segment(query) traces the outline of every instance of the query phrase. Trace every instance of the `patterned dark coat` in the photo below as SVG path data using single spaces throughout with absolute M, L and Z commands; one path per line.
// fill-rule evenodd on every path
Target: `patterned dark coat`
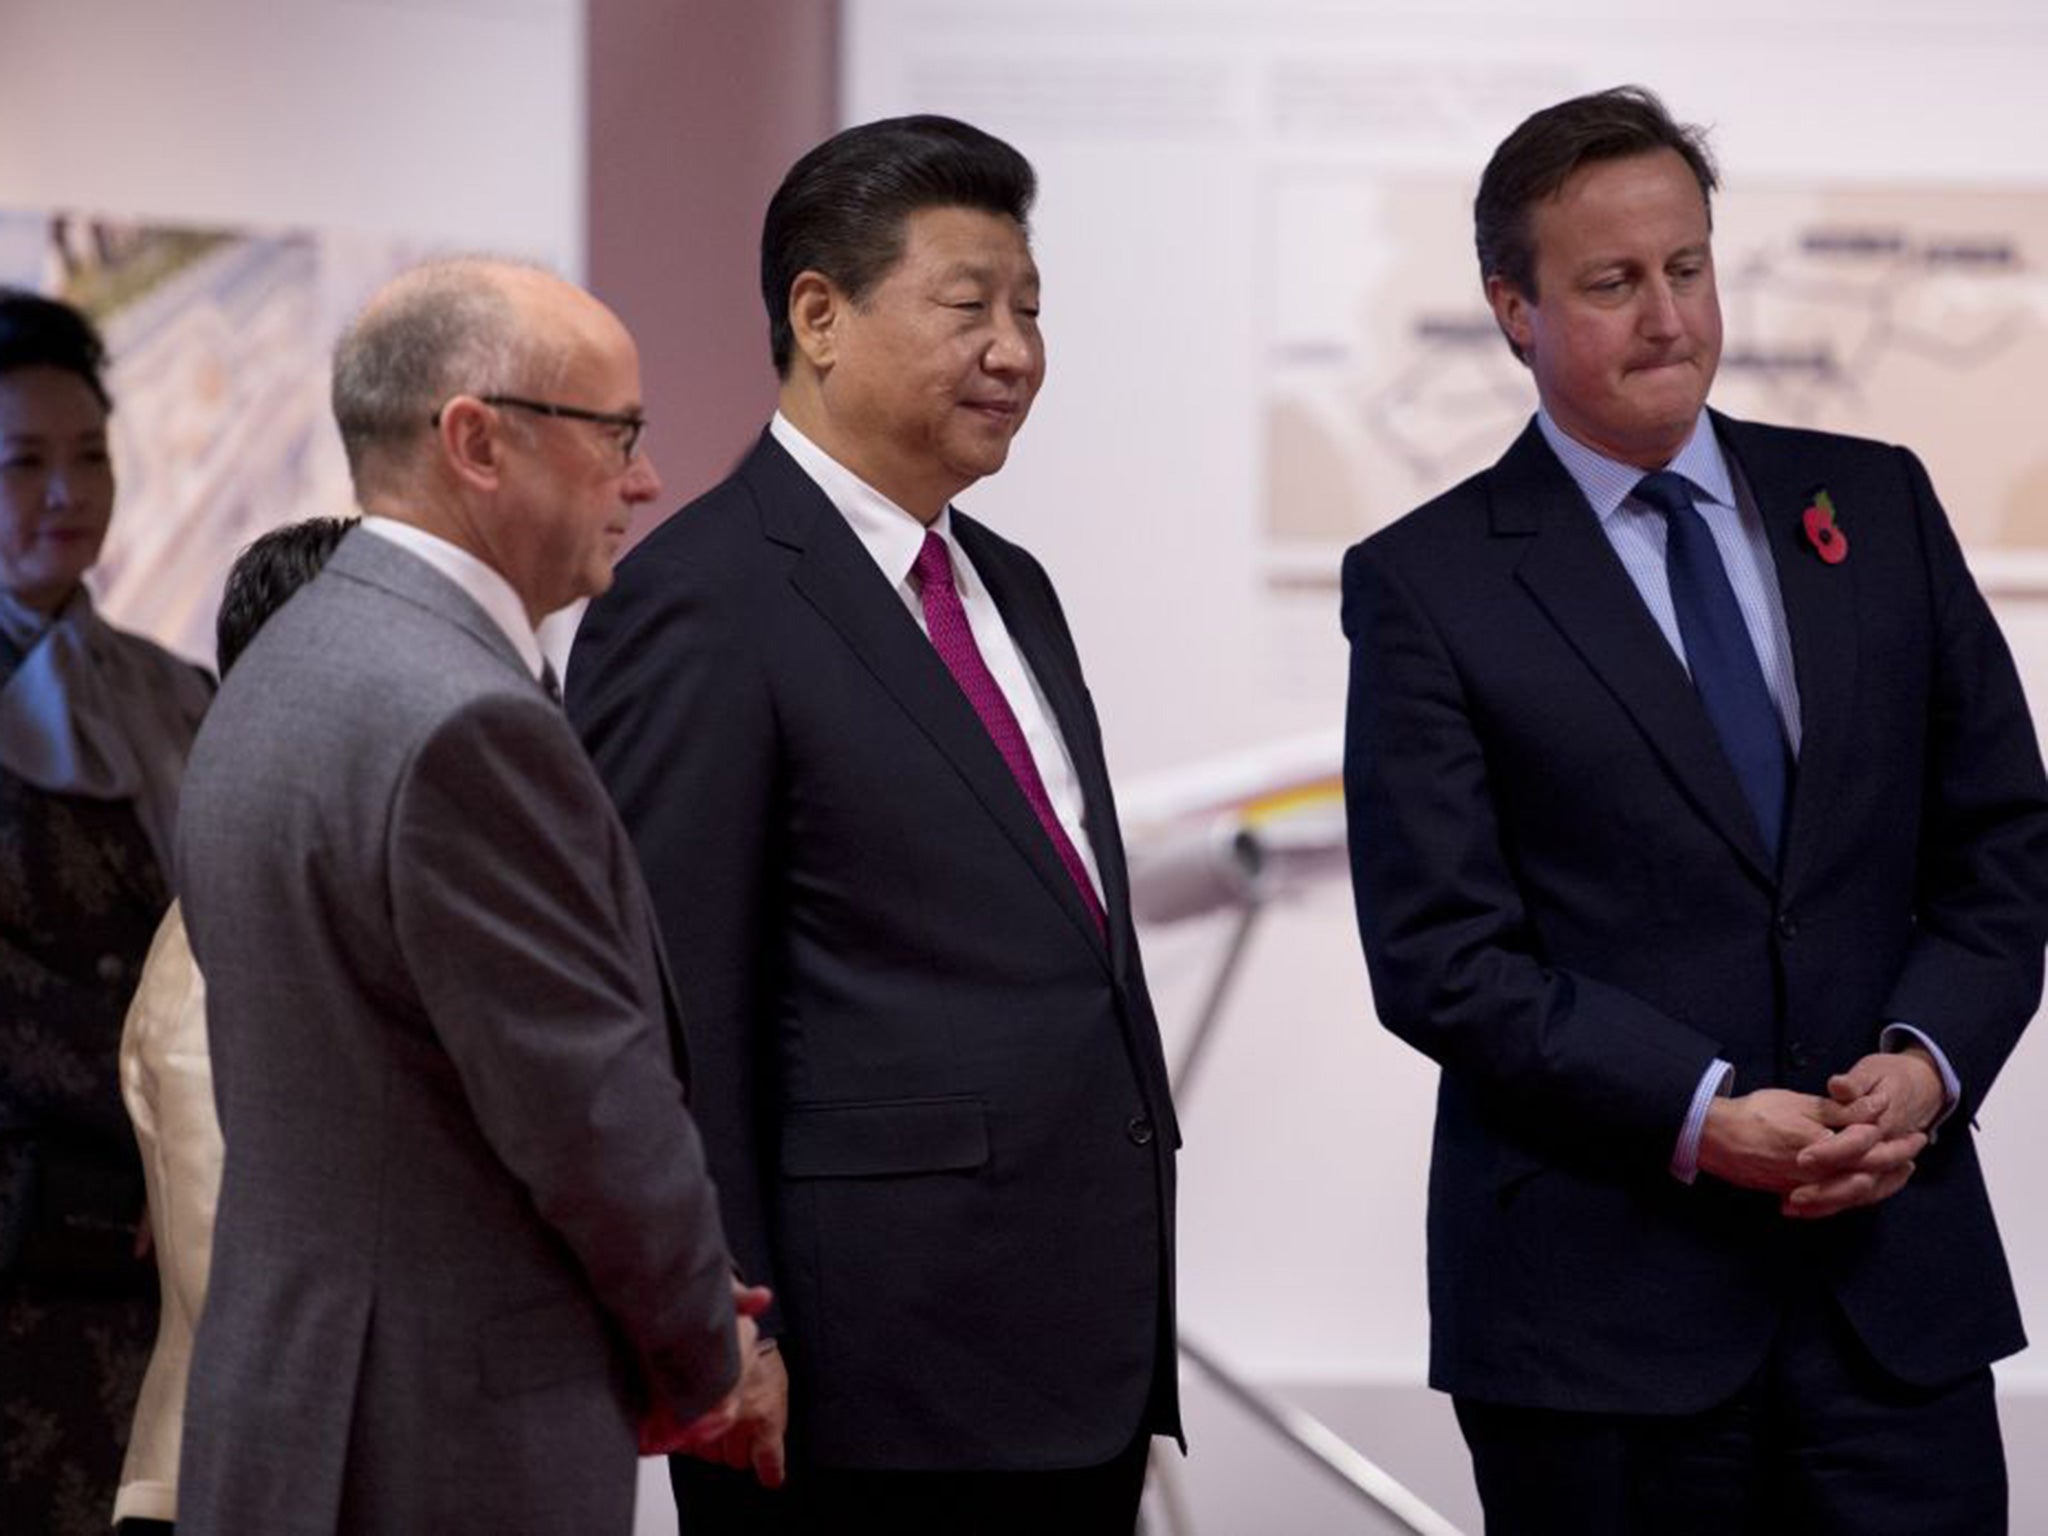
M 107 1525 L 137 1391 L 153 1339 L 156 1311 L 154 1264 L 133 1252 L 133 1229 L 143 1210 L 140 1164 L 118 1090 L 117 1053 L 123 1018 L 154 929 L 169 901 L 167 883 L 131 803 L 46 792 L 0 770 L 0 1529 L 100 1536 Z M 0 640 L 0 684 L 15 670 L 20 654 Z

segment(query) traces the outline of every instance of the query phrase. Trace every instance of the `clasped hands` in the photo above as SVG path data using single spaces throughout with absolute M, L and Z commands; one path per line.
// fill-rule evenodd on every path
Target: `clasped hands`
M 1826 1097 L 1769 1088 L 1712 1101 L 1701 1140 L 1700 1171 L 1738 1186 L 1778 1194 L 1783 1215 L 1806 1220 L 1885 1200 L 1906 1185 L 1946 1100 L 1940 1075 L 1926 1049 L 1915 1045 L 1902 1052 L 1870 1054 L 1828 1081 Z
M 755 1321 L 772 1301 L 768 1288 L 745 1286 L 736 1280 L 733 1287 L 741 1373 L 737 1383 L 718 1404 L 692 1420 L 680 1423 L 658 1402 L 645 1413 L 639 1428 L 639 1448 L 642 1455 L 688 1454 L 743 1470 L 750 1468 L 764 1488 L 779 1488 L 785 1479 L 788 1382 L 780 1351 L 771 1340 L 760 1339 Z

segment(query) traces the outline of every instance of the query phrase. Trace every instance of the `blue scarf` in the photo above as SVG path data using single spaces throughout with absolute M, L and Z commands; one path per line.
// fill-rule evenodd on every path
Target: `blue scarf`
M 54 616 L 42 614 L 0 590 L 0 634 L 23 658 L 0 686 L 0 768 L 44 791 L 108 800 L 130 800 L 168 882 L 171 876 L 178 787 L 190 745 L 213 691 L 206 674 L 151 642 L 103 622 L 82 585 Z

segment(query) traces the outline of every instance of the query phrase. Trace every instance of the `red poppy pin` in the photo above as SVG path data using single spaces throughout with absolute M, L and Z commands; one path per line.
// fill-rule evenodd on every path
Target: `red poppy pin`
M 1807 538 L 1820 558 L 1830 565 L 1840 564 L 1848 555 L 1848 540 L 1836 522 L 1834 506 L 1828 492 L 1822 490 L 1815 493 L 1812 503 L 1803 511 L 1803 526 Z

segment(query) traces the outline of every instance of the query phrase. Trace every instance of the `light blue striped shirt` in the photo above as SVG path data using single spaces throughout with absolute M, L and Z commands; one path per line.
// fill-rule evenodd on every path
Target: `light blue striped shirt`
M 1747 488 L 1739 485 L 1703 410 L 1687 443 L 1665 468 L 1682 476 L 1691 488 L 1696 508 L 1712 534 L 1795 759 L 1801 743 L 1800 703 L 1787 621 L 1762 519 Z M 1687 660 L 1671 596 L 1666 565 L 1666 524 L 1663 512 L 1635 498 L 1632 491 L 1647 471 L 1607 458 L 1570 437 L 1540 408 L 1537 423 L 1550 447 L 1579 486 L 1644 603 L 1682 664 Z

